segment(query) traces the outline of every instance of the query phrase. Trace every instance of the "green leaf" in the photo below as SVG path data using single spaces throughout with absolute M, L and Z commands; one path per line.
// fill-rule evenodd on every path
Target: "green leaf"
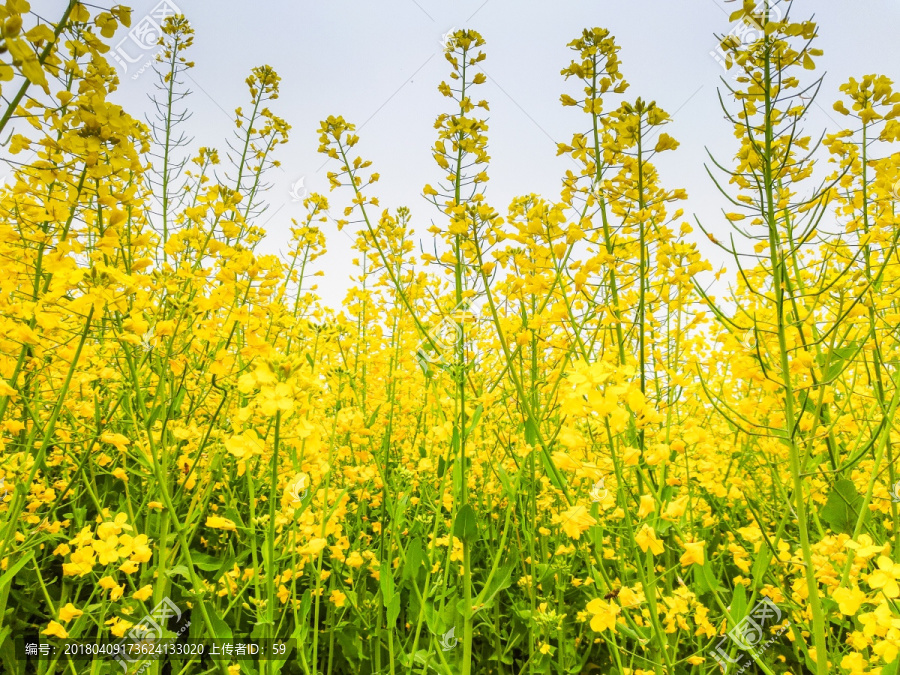
M 383 404 L 379 403 L 378 405 L 372 413 L 369 418 L 365 425 L 367 428 L 371 427 L 374 423 L 376 419 L 377 415 L 381 408 Z
M 478 423 L 483 412 L 483 404 L 479 404 L 476 409 L 471 419 L 471 421 L 465 433 L 467 437 L 474 430 Z
M 226 640 L 230 640 L 233 638 L 231 629 L 221 618 L 217 613 L 214 606 L 209 601 L 203 601 L 203 604 L 209 617 L 211 627 L 215 635 L 207 637 Z
M 225 562 L 225 559 L 216 557 L 199 551 L 191 550 L 191 558 L 195 566 L 200 569 L 206 571 L 217 571 L 222 567 Z
M 860 344 L 854 340 L 844 346 L 835 348 L 827 357 L 826 362 L 830 364 L 824 375 L 824 381 L 827 383 L 837 378 L 840 374 L 849 364 L 848 362 L 854 358 L 860 349 Z
M 388 629 L 395 625 L 400 612 L 400 595 L 396 594 L 391 599 L 387 607 L 387 619 Z
M 529 419 L 525 421 L 525 439 L 527 443 L 533 447 L 537 445 L 537 436 L 538 438 L 537 430 L 533 422 Z
M 518 555 L 514 548 L 513 553 L 511 557 L 493 577 L 490 583 L 484 591 L 484 597 L 480 602 L 485 609 L 491 606 L 494 599 L 499 592 L 510 586 L 512 573 L 518 563 Z
M 303 625 L 311 608 L 312 601 L 311 598 L 311 590 L 307 589 L 302 596 L 300 605 L 298 623 Z
M 13 639 L 10 634 L 12 629 L 8 626 L 4 626 L 0 631 L 0 662 L 4 667 L 4 672 L 16 675 L 22 675 L 25 671 L 25 660 L 17 658 Z
M 470 542 L 477 538 L 478 534 L 478 527 L 475 513 L 470 504 L 466 503 L 458 512 L 455 520 L 453 532 L 454 536 L 465 542 Z
M 403 531 L 406 518 L 407 509 L 409 501 L 409 495 L 405 495 L 396 501 L 393 509 L 392 518 L 398 531 Z
M 425 601 L 425 610 L 424 614 L 426 624 L 429 630 L 433 634 L 438 634 L 441 630 L 443 623 L 439 613 L 432 599 L 428 598 Z
M 406 558 L 402 573 L 402 578 L 407 580 L 416 578 L 424 560 L 424 555 L 421 538 L 415 537 L 410 543 L 406 551 Z
M 187 579 L 190 579 L 190 572 L 188 568 L 184 565 L 176 565 L 166 570 L 166 575 L 170 577 L 177 576 L 182 576 Z
M 497 470 L 499 477 L 508 497 L 512 498 L 515 494 L 514 488 L 509 475 L 502 466 L 498 465 Z
M 736 584 L 734 591 L 731 606 L 731 615 L 736 625 L 746 616 L 748 607 L 745 589 L 742 584 Z
M 701 595 L 712 591 L 716 591 L 720 590 L 720 586 L 718 580 L 711 570 L 712 565 L 708 559 L 705 565 L 693 565 L 694 586 Z
M 863 498 L 858 492 L 853 482 L 847 479 L 840 479 L 834 485 L 830 491 L 825 505 L 821 509 L 819 513 L 821 519 L 828 523 L 832 530 L 837 533 L 852 534 L 862 508 Z
M 5 572 L 0 578 L 0 592 L 2 592 L 20 570 L 32 559 L 33 553 L 30 553 L 23 557 Z
M 754 562 L 751 574 L 751 579 L 757 580 L 762 578 L 769 566 L 772 556 L 771 550 L 765 542 L 763 542 Z
M 382 569 L 379 580 L 382 596 L 382 602 L 386 608 L 394 597 L 394 581 L 389 564 L 386 569 Z
M 560 474 L 556 469 L 547 453 L 541 452 L 541 459 L 547 473 L 547 475 L 554 487 L 555 487 L 559 490 L 564 491 L 565 487 L 563 483 L 564 478 L 560 479 Z
M 336 632 L 336 637 L 337 641 L 340 646 L 344 656 L 349 660 L 354 660 L 359 659 L 359 642 L 357 638 L 358 634 L 353 628 L 352 632 L 349 628 L 344 628 Z

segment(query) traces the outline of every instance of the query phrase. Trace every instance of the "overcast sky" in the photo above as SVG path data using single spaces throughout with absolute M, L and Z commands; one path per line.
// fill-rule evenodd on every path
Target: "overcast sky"
M 284 167 L 272 173 L 266 250 L 277 250 L 286 243 L 291 216 L 301 218 L 304 209 L 291 198 L 291 186 L 303 176 L 306 189 L 328 193 L 323 156 L 316 153 L 318 121 L 334 113 L 358 125 L 361 152 L 382 175 L 378 193 L 384 207 L 410 206 L 418 230 L 423 233 L 436 211 L 420 197 L 423 184 L 437 181 L 442 173 L 431 159 L 435 116 L 446 109 L 448 101 L 435 88 L 450 72 L 441 54 L 440 38 L 451 29 L 472 27 L 484 35 L 488 59 L 482 64 L 488 79 L 477 95 L 490 101 L 489 152 L 492 158 L 487 198 L 502 215 L 513 196 L 535 192 L 555 200 L 569 159 L 556 156 L 556 142 L 567 142 L 588 118 L 577 109 L 560 106 L 560 93 L 578 94 L 575 81 L 565 83 L 559 72 L 573 57 L 566 45 L 586 27 L 600 26 L 610 29 L 618 41 L 630 98 L 653 99 L 673 116 L 667 132 L 681 142 L 681 147 L 658 158 L 664 186 L 686 188 L 690 196 L 685 215 L 697 213 L 714 232 L 726 232 L 719 210 L 723 204 L 704 169 L 707 147 L 728 163 L 736 145 L 731 130 L 718 105 L 717 92 L 724 71 L 710 53 L 717 44 L 714 34 L 732 30 L 728 17 L 738 3 L 719 0 L 542 0 L 397 0 L 312 2 L 308 0 L 173 0 L 196 28 L 195 45 L 187 54 L 197 64 L 191 74 L 194 146 L 226 147 L 224 141 L 233 128 L 233 110 L 249 100 L 244 80 L 254 65 L 271 64 L 281 76 L 281 97 L 270 107 L 292 125 L 291 142 L 277 150 Z M 900 0 L 794 0 L 794 18 L 814 16 L 820 27 L 819 47 L 825 50 L 816 73 L 827 72 L 822 93 L 805 126 L 816 137 L 825 128 L 835 130 L 838 116 L 830 108 L 846 78 L 877 72 L 900 80 Z M 348 235 L 328 229 L 329 254 L 320 262 L 327 275 L 319 287 L 329 304 L 339 304 L 351 273 Z M 155 77 L 146 73 L 132 80 L 138 66 L 129 66 L 116 97 L 134 114 L 144 117 Z M 133 27 L 156 7 L 160 0 L 133 0 Z M 716 264 L 722 261 L 697 230 L 693 236 Z M 332 212 L 339 214 L 348 194 L 331 193 Z M 32 0 L 33 7 L 48 9 L 59 0 Z M 122 43 L 132 57 L 142 55 L 131 42 Z M 129 34 L 123 28 L 113 40 L 114 46 Z

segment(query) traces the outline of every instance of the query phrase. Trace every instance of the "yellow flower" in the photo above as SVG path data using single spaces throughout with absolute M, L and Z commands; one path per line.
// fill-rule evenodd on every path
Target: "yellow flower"
M 656 537 L 655 530 L 645 523 L 641 529 L 635 537 L 636 542 L 645 554 L 649 548 L 651 554 L 656 555 L 662 554 L 664 550 L 664 544 Z
M 635 606 L 643 602 L 643 595 L 637 593 L 630 588 L 623 586 L 619 593 L 618 601 L 622 607 L 630 607 Z
M 873 649 L 874 653 L 882 658 L 884 662 L 889 664 L 894 662 L 900 652 L 900 639 L 896 638 L 889 634 L 888 638 L 877 643 Z
M 96 553 L 90 548 L 85 547 L 78 549 L 71 554 L 70 562 L 63 565 L 63 572 L 65 576 L 75 576 L 73 575 L 83 576 L 91 572 L 95 563 Z
M 122 565 L 120 565 L 118 569 L 123 572 L 130 575 L 136 572 L 140 569 L 138 564 L 130 560 L 126 560 Z
M 681 517 L 685 512 L 688 500 L 686 495 L 670 503 L 665 510 L 662 517 L 667 520 L 675 520 Z
M 135 625 L 131 622 L 118 617 L 114 617 L 104 623 L 111 626 L 110 631 L 113 635 L 120 638 L 124 636 L 128 629 Z
M 236 531 L 236 524 L 229 519 L 218 516 L 209 516 L 206 522 L 206 526 L 215 529 L 221 529 L 229 531 Z
M 148 584 L 136 591 L 132 594 L 132 598 L 136 599 L 140 601 L 144 601 L 151 597 L 153 593 L 153 586 Z
M 108 444 L 114 445 L 120 452 L 125 452 L 126 446 L 130 444 L 130 440 L 122 434 L 114 433 L 105 433 L 101 435 L 100 440 Z
M 698 542 L 685 542 L 684 547 L 686 552 L 680 557 L 680 562 L 683 567 L 686 567 L 692 564 L 703 565 L 705 564 L 704 548 L 705 548 L 705 541 Z
M 50 621 L 47 628 L 40 634 L 52 636 L 62 639 L 66 639 L 68 637 L 68 633 L 62 625 L 55 621 Z
M 258 397 L 260 404 L 260 411 L 267 416 L 273 416 L 278 411 L 290 412 L 294 406 L 294 402 L 292 396 L 291 386 L 284 382 L 278 382 L 275 387 L 267 386 L 262 388 Z
M 243 459 L 249 455 L 251 456 L 261 454 L 264 448 L 264 444 L 259 438 L 255 431 L 251 430 L 247 430 L 226 440 L 224 444 L 227 450 L 238 459 Z
M 884 551 L 885 545 L 875 545 L 870 535 L 865 534 L 861 534 L 856 542 L 852 540 L 847 540 L 844 544 L 845 547 L 855 550 L 856 557 L 866 559 L 870 558 Z
M 866 599 L 867 595 L 857 588 L 850 589 L 846 588 L 838 588 L 834 592 L 832 597 L 838 604 L 840 610 L 844 615 L 851 616 L 857 613 L 861 605 Z
M 323 538 L 314 538 L 305 546 L 301 546 L 298 550 L 299 555 L 316 555 L 326 547 L 327 540 Z
M 641 452 L 639 448 L 630 447 L 625 449 L 623 456 L 623 461 L 626 466 L 631 466 L 636 465 L 639 461 Z
M 333 590 L 330 595 L 330 599 L 333 604 L 337 607 L 343 607 L 345 603 L 346 599 L 346 595 L 342 592 L 338 590 Z
M 615 633 L 616 616 L 621 612 L 620 607 L 614 602 L 607 602 L 602 599 L 597 598 L 590 601 L 585 609 L 588 613 L 593 615 L 590 622 L 591 629 L 596 632 L 601 632 L 608 629 Z
M 98 554 L 99 564 L 104 566 L 115 562 L 119 559 L 119 554 L 117 550 L 118 540 L 117 536 L 113 535 L 102 541 L 93 541 L 92 546 L 93 550 Z
M 110 576 L 105 576 L 99 580 L 98 585 L 102 588 L 110 591 L 110 599 L 113 601 L 117 600 L 123 596 L 125 587 L 124 584 L 120 585 L 116 584 L 115 580 Z
M 556 522 L 561 522 L 563 531 L 572 539 L 580 539 L 581 534 L 597 522 L 587 511 L 586 507 L 582 505 L 575 505 L 562 514 L 555 517 Z
M 900 580 L 900 564 L 894 562 L 886 556 L 881 555 L 877 560 L 878 570 L 868 576 L 868 582 L 869 586 L 874 589 L 881 589 L 885 596 L 889 598 L 895 598 L 900 596 L 900 586 L 898 586 L 898 580 Z
M 59 609 L 59 620 L 65 623 L 83 614 L 83 611 L 78 609 L 71 603 L 68 603 Z
M 345 563 L 352 568 L 357 569 L 364 563 L 364 559 L 358 551 L 353 551 L 346 557 Z
M 152 551 L 148 545 L 149 541 L 148 537 L 143 534 L 135 536 L 131 544 L 133 552 L 130 557 L 133 562 L 138 563 L 142 563 L 149 562 L 152 557 Z
M 124 513 L 119 513 L 114 520 L 103 522 L 97 529 L 96 538 L 104 541 L 114 535 L 118 535 L 124 530 L 129 531 L 133 529 L 127 522 L 128 515 Z
M 655 501 L 651 495 L 642 495 L 640 498 L 640 503 L 638 513 L 639 518 L 644 518 L 655 511 Z
M 863 656 L 857 652 L 853 652 L 843 657 L 840 663 L 841 668 L 850 672 L 850 675 L 862 675 L 868 672 L 867 667 L 867 662 Z

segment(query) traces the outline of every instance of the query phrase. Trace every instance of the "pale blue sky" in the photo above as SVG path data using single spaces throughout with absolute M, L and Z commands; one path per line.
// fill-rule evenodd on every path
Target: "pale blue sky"
M 189 55 L 194 61 L 191 132 L 196 144 L 224 148 L 235 108 L 247 102 L 245 79 L 253 65 L 271 64 L 282 77 L 281 97 L 270 107 L 292 125 L 291 142 L 277 151 L 284 170 L 272 172 L 267 250 L 275 250 L 286 241 L 290 216 L 301 217 L 302 205 L 291 200 L 290 185 L 303 175 L 308 189 L 328 193 L 322 156 L 316 153 L 318 121 L 333 113 L 360 126 L 360 150 L 383 176 L 378 190 L 384 206 L 408 205 L 413 210 L 414 222 L 423 233 L 436 211 L 419 196 L 424 183 L 437 181 L 441 173 L 429 154 L 435 138 L 434 118 L 448 103 L 435 89 L 449 71 L 440 53 L 440 37 L 452 28 L 474 28 L 487 40 L 484 69 L 489 78 L 478 96 L 490 100 L 490 202 L 503 214 L 513 195 L 536 192 L 555 199 L 568 159 L 556 156 L 555 142 L 564 142 L 584 126 L 586 115 L 558 103 L 561 92 L 574 93 L 575 82 L 565 83 L 558 72 L 572 59 L 567 45 L 584 27 L 601 26 L 611 30 L 618 42 L 630 96 L 655 100 L 674 117 L 666 131 L 680 141 L 682 147 L 659 158 L 660 173 L 667 188 L 686 187 L 690 196 L 685 216 L 695 211 L 714 232 L 726 231 L 718 210 L 722 204 L 703 168 L 706 146 L 727 163 L 735 147 L 732 133 L 718 106 L 716 90 L 723 71 L 709 53 L 717 45 L 713 34 L 731 30 L 728 15 L 738 4 L 714 0 L 557 0 L 551 3 L 534 0 L 377 0 L 286 1 L 174 0 L 196 29 L 195 44 Z M 819 101 L 806 124 L 809 133 L 837 127 L 831 106 L 846 78 L 876 72 L 900 80 L 899 0 L 794 0 L 795 18 L 812 16 L 821 24 L 819 45 L 825 52 L 815 73 L 828 72 Z M 331 228 L 328 233 L 329 252 L 320 265 L 328 274 L 320 288 L 329 305 L 340 303 L 349 273 L 349 238 Z M 151 90 L 154 76 L 145 74 L 134 80 L 123 74 L 118 100 L 140 116 L 148 109 L 145 97 Z M 135 24 L 160 0 L 132 0 Z M 698 231 L 694 235 L 714 263 L 723 261 Z M 338 214 L 348 195 L 331 193 L 332 211 Z M 35 0 L 34 6 L 57 4 L 57 0 Z M 113 42 L 128 34 L 122 29 Z

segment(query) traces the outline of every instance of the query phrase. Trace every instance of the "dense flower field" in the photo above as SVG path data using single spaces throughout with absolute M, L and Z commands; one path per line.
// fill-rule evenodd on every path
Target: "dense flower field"
M 26 156 L 0 193 L 0 662 L 6 673 L 274 673 L 386 675 L 588 673 L 709 675 L 717 672 L 896 674 L 900 663 L 900 342 L 900 95 L 886 76 L 864 75 L 828 92 L 816 75 L 816 25 L 787 12 L 754 14 L 752 1 L 734 14 L 760 27 L 754 42 L 722 41 L 732 67 L 720 98 L 740 150 L 709 162 L 723 205 L 721 222 L 703 223 L 685 215 L 686 191 L 662 184 L 653 160 L 680 144 L 663 130 L 669 116 L 658 104 L 630 93 L 614 36 L 598 27 L 575 36 L 560 88 L 574 134 L 558 151 L 572 158 L 558 198 L 523 195 L 502 212 L 488 200 L 488 104 L 479 95 L 486 44 L 475 30 L 456 30 L 447 44 L 446 113 L 437 117 L 432 184 L 409 188 L 433 204 L 431 214 L 380 205 L 373 162 L 350 120 L 329 116 L 318 129 L 334 195 L 309 194 L 285 258 L 259 253 L 265 181 L 291 128 L 276 112 L 280 78 L 267 65 L 252 70 L 227 154 L 203 147 L 178 160 L 193 30 L 183 17 L 168 18 L 157 63 L 159 117 L 145 125 L 108 99 L 118 83 L 107 43 L 131 11 L 70 3 L 56 23 L 38 21 L 25 0 L 6 0 L 1 7 L 3 104 L 0 131 L 19 118 L 32 127 L 7 141 L 12 158 Z M 103 656 L 79 660 L 64 651 L 73 640 L 138 641 L 154 638 L 290 641 L 266 660 L 190 654 L 134 665 Z M 322 306 L 311 269 L 338 227 L 355 233 L 355 284 L 339 308 Z M 809 106 L 830 96 L 845 130 L 802 130 Z M 698 235 L 733 253 L 732 273 L 715 275 L 697 250 Z M 25 658 L 23 640 L 57 647 L 51 655 Z

